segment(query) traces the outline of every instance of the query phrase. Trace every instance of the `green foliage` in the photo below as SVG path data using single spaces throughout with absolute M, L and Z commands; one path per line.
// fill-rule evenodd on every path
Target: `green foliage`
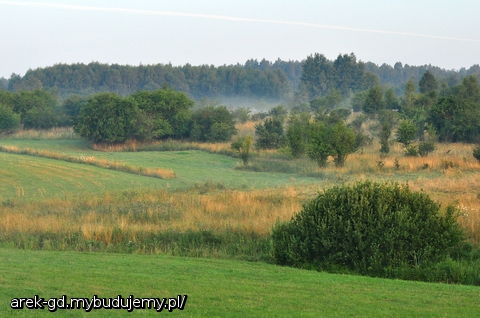
M 427 156 L 430 153 L 434 151 L 435 151 L 436 147 L 434 142 L 432 141 L 423 141 L 419 143 L 418 148 L 418 154 L 423 157 Z
M 412 108 L 414 105 L 416 98 L 416 88 L 415 83 L 411 80 L 409 80 L 406 84 L 404 95 L 401 101 L 401 110 L 404 111 Z
M 371 137 L 365 133 L 361 131 L 356 133 L 356 137 L 355 148 L 357 149 L 361 147 L 367 146 L 371 146 L 373 143 L 373 137 Z
M 136 134 L 137 120 L 139 112 L 138 106 L 134 103 L 133 99 L 125 99 L 114 93 L 100 93 L 90 97 L 85 103 L 80 110 L 77 123 L 74 128 L 76 133 L 85 138 L 97 142 L 103 142 L 114 143 L 123 142 L 130 138 L 134 138 Z
M 129 97 L 133 102 L 137 104 L 140 112 L 140 118 L 138 127 L 142 130 L 140 135 L 142 139 L 149 140 L 154 139 L 177 138 L 182 138 L 187 137 L 189 133 L 192 114 L 191 109 L 195 103 L 182 92 L 177 92 L 169 88 L 165 88 L 156 90 L 152 92 L 148 91 L 141 91 L 134 94 Z
M 357 141 L 356 136 L 353 130 L 347 127 L 344 123 L 340 121 L 332 125 L 328 125 L 328 123 L 318 121 L 310 126 L 310 142 L 307 148 L 307 153 L 310 159 L 315 160 L 320 167 L 325 167 L 329 156 L 333 157 L 336 166 L 343 166 L 348 155 L 357 150 Z
M 397 136 L 396 141 L 403 144 L 405 146 L 403 147 L 408 147 L 415 138 L 416 136 L 417 129 L 413 122 L 409 120 L 402 120 L 399 124 L 398 128 L 397 129 Z
M 39 88 L 50 89 L 54 87 L 58 88 L 62 96 L 68 96 L 74 93 L 84 96 L 106 91 L 113 92 L 125 97 L 142 90 L 155 91 L 167 84 L 175 90 L 184 92 L 197 99 L 205 97 L 236 96 L 260 98 L 279 99 L 289 95 L 300 80 L 301 63 L 297 61 L 278 61 L 267 67 L 261 68 L 254 66 L 251 62 L 246 65 L 224 65 L 216 67 L 208 65 L 193 66 L 189 64 L 182 66 L 173 66 L 169 64 L 143 65 L 138 66 L 120 65 L 116 64 L 110 65 L 94 62 L 87 64 L 60 64 L 45 68 L 30 70 L 22 77 L 13 75 L 9 82 L 9 89 L 15 91 Z
M 203 107 L 194 111 L 192 119 L 193 121 L 193 127 L 190 133 L 191 140 L 205 142 L 228 142 L 236 132 L 235 124 L 233 116 L 225 106 L 215 106 L 211 105 L 209 106 Z
M 404 155 L 407 157 L 414 157 L 418 156 L 419 152 L 419 149 L 418 144 L 409 144 L 409 145 L 405 147 L 405 150 Z
M 397 110 L 400 109 L 400 103 L 397 96 L 394 91 L 393 88 L 388 88 L 390 89 L 387 89 L 384 95 L 384 99 L 386 108 L 389 109 L 393 109 Z
M 50 93 L 44 90 L 37 89 L 33 91 L 21 91 L 14 95 L 14 106 L 13 110 L 17 113 L 21 114 L 22 116 L 28 111 L 35 108 L 43 110 L 46 109 L 55 109 L 57 106 L 57 99 Z
M 356 93 L 351 100 L 351 102 L 352 110 L 355 112 L 360 112 L 362 109 L 366 99 L 369 92 L 369 90 L 365 90 Z
M 252 111 L 251 108 L 241 107 L 238 108 L 231 112 L 232 113 L 234 117 L 239 123 L 243 123 L 247 122 L 250 118 L 250 115 Z
M 288 109 L 282 104 L 280 104 L 270 109 L 268 113 L 271 116 L 278 118 L 282 120 L 288 115 Z
M 68 120 L 68 125 L 73 125 L 76 123 L 76 119 L 79 113 L 82 106 L 85 102 L 85 99 L 79 95 L 75 94 L 74 94 L 63 100 L 62 105 L 60 109 L 61 112 L 67 116 Z
M 384 123 L 382 126 L 382 128 L 380 134 L 380 141 L 381 147 L 380 152 L 386 154 L 388 154 L 390 151 L 389 139 L 391 135 L 392 132 L 391 127 L 389 123 Z
M 319 167 L 326 167 L 328 158 L 333 152 L 330 141 L 330 128 L 323 122 L 316 122 L 310 126 L 309 133 L 310 138 L 310 142 L 307 147 L 307 154 L 310 159 L 316 161 Z
M 368 90 L 373 87 L 378 86 L 381 84 L 380 78 L 375 74 L 371 72 L 367 71 L 362 75 L 362 76 L 358 86 L 357 88 L 360 90 Z
M 428 114 L 428 121 L 435 129 L 438 135 L 439 141 L 460 142 L 471 142 L 476 140 L 480 134 L 480 102 L 475 102 L 474 98 L 464 98 L 461 96 L 452 96 L 440 98 L 436 104 L 431 108 Z
M 340 167 L 343 166 L 346 160 L 347 156 L 357 150 L 356 145 L 356 138 L 355 133 L 342 122 L 340 122 L 332 127 L 330 135 L 330 143 L 333 151 L 332 154 L 335 164 Z
M 22 121 L 24 128 L 31 129 L 48 129 L 57 126 L 61 121 L 60 114 L 56 112 L 51 108 L 46 108 L 34 107 L 26 111 L 22 116 Z
M 385 108 L 385 104 L 383 100 L 383 95 L 381 87 L 377 86 L 375 86 L 368 90 L 368 93 L 366 97 L 362 106 L 362 110 L 366 113 L 369 114 L 373 114 L 377 113 L 381 109 Z
M 46 129 L 58 126 L 64 126 L 69 124 L 68 120 L 61 113 L 59 110 L 57 97 L 53 94 L 44 90 L 38 89 L 30 91 L 21 91 L 16 93 L 4 91 L 0 92 L 0 103 L 6 106 L 16 114 L 20 114 L 20 121 L 24 128 L 29 129 Z
M 243 165 L 246 166 L 250 157 L 250 152 L 253 141 L 253 137 L 251 136 L 241 136 L 243 137 L 239 137 L 236 141 L 231 144 L 231 148 L 238 152 L 243 162 Z
M 305 153 L 306 148 L 309 141 L 309 128 L 310 114 L 306 113 L 302 113 L 298 114 L 291 114 L 287 131 L 286 136 L 288 146 L 291 153 L 294 157 L 299 157 Z
M 328 94 L 320 98 L 315 99 L 310 101 L 310 106 L 311 108 L 314 112 L 318 112 L 327 109 L 334 109 L 339 107 L 344 99 L 340 91 L 336 89 L 332 89 Z
M 400 116 L 399 116 L 398 112 L 387 109 L 383 109 L 378 112 L 378 122 L 383 125 L 384 124 L 388 124 L 392 127 L 396 126 Z
M 304 205 L 303 210 L 292 218 L 290 222 L 276 223 L 272 233 L 274 258 L 277 264 L 300 267 L 327 268 L 344 268 L 363 274 L 389 276 L 392 269 L 415 266 L 421 267 L 445 260 L 449 255 L 464 239 L 462 230 L 456 220 L 456 210 L 451 205 L 441 212 L 439 204 L 431 200 L 428 195 L 422 192 L 413 192 L 405 185 L 363 182 L 350 186 L 337 186 L 321 193 L 314 199 Z
M 255 127 L 256 143 L 256 147 L 260 149 L 277 149 L 281 147 L 285 144 L 285 140 L 283 124 L 283 118 L 274 116 L 266 119 L 264 123 L 257 124 Z
M 419 85 L 420 93 L 427 93 L 438 90 L 438 83 L 437 81 L 431 72 L 427 70 L 423 75 L 419 82 Z
M 335 89 L 340 91 L 342 95 L 346 96 L 351 92 L 356 91 L 362 88 L 362 81 L 364 73 L 364 62 L 357 62 L 355 55 L 353 53 L 349 55 L 339 55 L 335 61 L 330 61 L 322 54 L 316 53 L 313 55 L 308 56 L 303 64 L 301 82 L 301 89 L 305 91 L 309 99 L 321 97 L 328 94 Z
M 355 131 L 358 132 L 362 130 L 362 126 L 363 124 L 367 119 L 367 117 L 363 114 L 355 117 L 350 124 Z
M 8 132 L 13 130 L 19 126 L 20 120 L 20 115 L 14 113 L 12 109 L 5 105 L 1 104 L 0 105 L 0 132 Z

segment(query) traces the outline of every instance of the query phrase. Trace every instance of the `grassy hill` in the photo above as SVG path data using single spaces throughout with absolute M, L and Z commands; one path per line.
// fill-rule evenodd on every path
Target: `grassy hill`
M 480 315 L 480 289 L 473 287 L 376 279 L 364 277 L 328 274 L 224 259 L 266 260 L 269 255 L 269 233 L 276 220 L 286 220 L 301 209 L 301 205 L 323 188 L 338 184 L 369 179 L 408 182 L 413 191 L 423 189 L 444 204 L 456 200 L 464 213 L 458 220 L 470 231 L 472 242 L 480 243 L 479 164 L 471 157 L 471 148 L 467 145 L 441 145 L 437 153 L 424 158 L 406 158 L 398 146 L 387 159 L 379 157 L 377 148 L 371 147 L 350 156 L 345 167 L 318 169 L 306 158 L 290 160 L 282 153 L 260 153 L 247 169 L 236 169 L 240 160 L 225 155 L 197 150 L 126 152 L 108 152 L 92 150 L 84 141 L 76 139 L 61 140 L 1 139 L 0 146 L 15 146 L 80 157 L 89 156 L 108 162 L 124 163 L 138 167 L 172 169 L 177 178 L 162 179 L 60 160 L 0 152 L 0 316 L 51 316 L 48 311 L 9 311 L 9 301 L 15 297 L 59 297 L 65 294 L 70 297 L 110 297 L 134 295 L 138 297 L 175 297 L 181 293 L 189 296 L 185 310 L 172 312 L 186 316 L 249 316 L 291 317 L 296 316 L 366 316 L 433 316 L 471 317 Z M 76 253 L 71 251 L 112 251 L 131 254 Z M 86 316 L 84 311 L 63 311 L 59 315 Z M 136 310 L 133 315 L 158 315 L 155 311 Z M 171 257 L 164 254 L 209 257 L 213 259 Z M 95 316 L 112 317 L 112 311 L 95 311 Z M 114 316 L 131 315 L 125 311 L 115 311 Z M 395 166 L 395 158 L 399 158 L 400 167 Z M 290 168 L 299 166 L 301 172 Z M 28 249 L 7 249 L 17 247 Z
M 476 287 L 388 280 L 354 276 L 329 274 L 256 263 L 220 260 L 140 255 L 33 251 L 0 249 L 0 316 L 26 316 L 47 317 L 52 315 L 47 309 L 34 311 L 28 310 L 13 311 L 8 308 L 13 297 L 32 297 L 36 294 L 43 298 L 67 296 L 72 297 L 115 297 L 119 295 L 141 297 L 175 297 L 179 295 L 188 295 L 184 311 L 172 311 L 177 315 L 191 317 L 404 317 L 474 317 L 480 315 L 480 289 Z M 128 316 L 133 314 L 123 310 L 94 310 L 91 314 L 97 317 Z M 57 311 L 60 316 L 82 317 L 88 314 L 81 310 Z M 153 310 L 134 310 L 133 316 L 149 316 L 159 315 Z
M 228 187 L 249 189 L 264 188 L 273 188 L 279 186 L 288 186 L 309 185 L 319 182 L 317 178 L 281 173 L 242 171 L 234 169 L 240 160 L 231 157 L 194 150 L 178 151 L 120 152 L 107 152 L 95 151 L 88 148 L 84 141 L 80 140 L 0 140 L 0 146 L 16 146 L 22 149 L 27 148 L 50 151 L 54 154 L 62 153 L 74 156 L 89 156 L 114 162 L 124 163 L 139 167 L 172 169 L 176 175 L 176 179 L 157 180 L 88 166 L 84 165 L 37 157 L 0 153 L 0 159 L 2 163 L 2 170 L 7 178 L 5 183 L 0 188 L 3 198 L 38 196 L 44 197 L 53 196 L 67 192 L 71 193 L 86 192 L 96 192 L 100 190 L 124 190 L 133 188 L 156 187 L 175 189 L 183 189 L 210 182 Z M 28 193 L 23 192 L 16 189 L 25 189 Z
M 18 199 L 28 199 L 26 200 L 63 196 L 69 196 L 78 193 L 96 193 L 106 191 L 122 190 L 132 188 L 136 189 L 165 187 L 168 181 L 160 179 L 114 171 L 91 166 L 72 163 L 55 160 L 16 154 L 0 153 L 0 173 L 2 180 L 0 184 L 0 196 L 1 200 Z

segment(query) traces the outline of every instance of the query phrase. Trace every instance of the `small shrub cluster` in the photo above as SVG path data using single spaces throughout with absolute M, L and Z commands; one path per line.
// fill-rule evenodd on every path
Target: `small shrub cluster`
M 450 254 L 464 239 L 463 233 L 456 219 L 456 210 L 452 205 L 443 210 L 423 192 L 412 192 L 408 187 L 395 184 L 380 184 L 367 181 L 350 186 L 338 186 L 320 193 L 317 198 L 304 205 L 303 210 L 292 218 L 290 222 L 276 224 L 273 230 L 273 255 L 277 264 L 298 267 L 322 269 L 343 269 L 357 273 L 378 276 L 391 276 L 392 271 L 400 268 L 427 267 L 446 260 Z

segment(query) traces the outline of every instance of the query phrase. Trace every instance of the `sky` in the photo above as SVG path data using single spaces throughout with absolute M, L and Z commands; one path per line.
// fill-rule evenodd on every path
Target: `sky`
M 88 63 L 94 61 L 111 64 L 137 65 L 156 64 L 194 65 L 209 64 L 217 65 L 243 63 L 248 59 L 287 60 L 301 60 L 317 52 L 332 60 L 340 54 L 354 53 L 359 61 L 370 61 L 379 65 L 400 62 L 411 65 L 431 65 L 449 69 L 458 69 L 480 63 L 480 2 L 473 0 L 447 1 L 433 0 L 325 0 L 241 0 L 138 0 L 54 1 L 50 0 L 30 1 L 0 1 L 0 77 L 9 78 L 12 73 L 24 75 L 27 70 L 62 63 Z

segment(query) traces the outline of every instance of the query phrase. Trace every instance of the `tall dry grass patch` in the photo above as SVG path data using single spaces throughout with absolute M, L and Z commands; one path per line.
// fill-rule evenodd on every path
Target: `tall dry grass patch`
M 47 139 L 52 140 L 77 139 L 82 139 L 73 131 L 73 127 L 58 127 L 50 129 L 40 130 L 32 129 L 18 130 L 14 133 L 2 136 L 2 138 L 7 139 L 31 139 L 38 140 L 42 139 L 43 140 Z
M 238 123 L 235 125 L 237 130 L 238 135 L 242 136 L 245 135 L 250 135 L 254 136 L 255 134 L 255 126 L 258 124 L 264 122 L 260 120 L 258 121 L 248 121 L 244 123 Z
M 27 235 L 41 232 L 56 233 L 75 233 L 80 230 L 85 239 L 99 241 L 109 244 L 115 243 L 114 233 L 116 228 L 129 235 L 128 239 L 134 241 L 138 233 L 150 232 L 155 233 L 169 231 L 183 232 L 188 231 L 224 231 L 233 230 L 268 234 L 276 220 L 287 220 L 300 210 L 306 189 L 299 194 L 292 187 L 281 190 L 264 190 L 248 191 L 226 190 L 203 194 L 192 191 L 171 193 L 163 190 L 136 192 L 117 194 L 108 193 L 90 198 L 72 199 L 52 199 L 35 202 L 24 202 L 0 206 L 0 232 L 6 234 L 21 233 Z

